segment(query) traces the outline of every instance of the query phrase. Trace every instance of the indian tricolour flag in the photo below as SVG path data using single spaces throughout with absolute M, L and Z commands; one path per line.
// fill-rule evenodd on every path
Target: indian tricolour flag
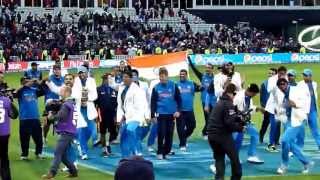
M 181 69 L 186 69 L 188 72 L 187 56 L 187 52 L 177 52 L 175 53 L 169 53 L 165 55 L 152 55 L 140 56 L 134 57 L 128 60 L 128 64 L 134 69 L 137 69 L 139 72 L 139 76 L 143 78 L 150 79 L 156 79 L 158 70 L 161 66 L 167 68 L 170 77 L 177 76 L 178 76 Z

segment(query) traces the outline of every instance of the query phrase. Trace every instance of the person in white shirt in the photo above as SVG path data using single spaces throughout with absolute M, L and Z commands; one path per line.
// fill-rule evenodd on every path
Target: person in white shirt
M 145 97 L 146 97 L 147 103 L 145 103 L 146 106 L 144 107 L 145 115 L 143 120 L 139 125 L 138 129 L 137 130 L 137 148 L 137 155 L 142 155 L 142 143 L 143 139 L 147 136 L 148 133 L 150 128 L 150 123 L 149 125 L 150 119 L 150 97 L 148 83 L 143 81 L 139 80 L 139 74 L 138 70 L 134 69 L 132 71 L 132 81 L 138 85 L 144 93 Z
M 261 164 L 265 162 L 257 156 L 256 150 L 259 138 L 259 134 L 256 128 L 252 123 L 248 123 L 246 126 L 246 130 L 243 134 L 243 132 L 238 132 L 234 133 L 236 148 L 237 148 L 239 152 L 242 145 L 244 133 L 248 134 L 250 137 L 250 142 L 248 150 L 248 157 L 247 161 L 250 163 L 257 164 Z M 261 112 L 265 111 L 263 109 L 254 105 L 253 102 L 252 98 L 255 96 L 259 93 L 259 88 L 257 84 L 250 84 L 248 88 L 245 90 L 238 91 L 233 101 L 234 105 L 237 107 L 238 111 L 244 112 L 250 110 L 253 112 L 261 111 Z
M 277 152 L 277 145 L 279 144 L 280 132 L 281 122 L 280 124 L 279 119 L 276 119 L 274 113 L 275 115 L 275 108 L 274 95 L 277 91 L 278 89 L 277 84 L 277 80 L 281 78 L 283 78 L 287 79 L 287 68 L 281 65 L 278 69 L 277 75 L 272 76 L 268 79 L 267 88 L 267 92 L 270 93 L 270 94 L 265 107 L 265 110 L 270 113 L 270 128 L 269 139 L 269 143 L 266 150 L 270 152 Z
M 313 162 L 304 156 L 301 149 L 297 144 L 296 140 L 303 127 L 303 122 L 307 116 L 307 111 L 305 105 L 306 101 L 302 91 L 304 90 L 299 87 L 289 86 L 287 79 L 281 78 L 277 82 L 278 90 L 274 93 L 275 111 L 275 116 L 278 120 L 284 124 L 284 133 L 281 140 L 282 147 L 281 158 L 282 161 L 280 166 L 277 170 L 277 174 L 285 174 L 288 168 L 289 160 L 289 151 L 292 151 L 293 155 L 303 164 L 303 168 L 302 173 L 304 174 L 308 173 Z
M 78 117 L 77 127 L 79 130 L 79 137 L 81 149 L 81 159 L 86 160 L 88 159 L 88 141 L 91 137 L 95 142 L 94 138 L 97 133 L 96 125 L 95 121 L 98 116 L 98 114 L 94 104 L 94 101 L 98 98 L 95 79 L 88 77 L 88 69 L 81 65 L 78 69 L 78 74 L 79 76 L 75 78 L 74 84 L 72 90 L 72 97 L 75 99 L 77 112 L 79 116 Z
M 223 64 L 221 68 L 221 72 L 218 73 L 214 78 L 214 82 L 215 94 L 218 99 L 221 95 L 222 95 L 227 84 L 232 83 L 235 85 L 236 85 L 237 91 L 243 90 L 242 89 L 243 81 L 239 72 L 235 72 L 235 68 L 232 62 L 228 62 L 228 63 Z
M 119 88 L 117 100 L 118 105 L 117 110 L 117 123 L 120 124 L 120 146 L 122 157 L 126 158 L 137 154 L 137 148 L 136 150 L 137 140 L 137 129 L 140 124 L 144 121 L 145 117 L 145 107 L 148 106 L 147 101 L 145 94 L 141 88 L 137 84 L 132 81 L 132 71 L 123 71 L 123 84 Z
M 317 92 L 317 84 L 316 82 L 312 80 L 312 70 L 310 69 L 304 69 L 303 74 L 303 78 L 304 80 L 299 82 L 297 86 L 304 90 L 304 96 L 306 99 L 306 109 L 308 114 L 307 121 L 309 126 L 311 130 L 311 133 L 320 151 L 320 137 L 317 124 L 318 120 L 317 101 L 318 103 Z M 303 130 L 304 132 L 304 127 Z M 304 140 L 304 135 L 303 138 Z M 303 142 L 302 145 L 303 147 Z

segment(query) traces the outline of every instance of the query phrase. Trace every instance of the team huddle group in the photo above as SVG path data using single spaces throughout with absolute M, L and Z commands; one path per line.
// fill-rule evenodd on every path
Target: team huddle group
M 35 142 L 35 154 L 37 158 L 43 158 L 42 151 L 47 142 L 47 137 L 50 125 L 54 124 L 54 132 L 59 134 L 50 171 L 41 178 L 50 179 L 56 176 L 60 163 L 65 164 L 69 173 L 68 177 L 78 177 L 76 164 L 77 150 L 82 160 L 88 160 L 88 142 L 91 138 L 94 146 L 102 145 L 102 157 L 112 156 L 110 145 L 116 141 L 119 133 L 121 155 L 124 158 L 143 155 L 142 141 L 147 137 L 147 148 L 150 152 L 154 151 L 153 146 L 157 137 L 157 149 L 156 153 L 159 160 L 168 159 L 176 153 L 172 150 L 174 130 L 176 126 L 179 142 L 180 151 L 187 151 L 187 140 L 192 134 L 196 126 L 193 103 L 196 92 L 201 92 L 201 98 L 205 121 L 202 134 L 205 139 L 209 139 L 216 161 L 221 155 L 220 149 L 224 148 L 231 161 L 234 162 L 242 143 L 244 134 L 250 135 L 250 144 L 248 150 L 248 162 L 260 164 L 265 162 L 258 157 L 256 149 L 259 142 L 263 143 L 266 130 L 270 123 L 270 140 L 266 150 L 276 153 L 281 142 L 281 151 L 282 162 L 277 172 L 281 174 L 286 173 L 290 154 L 296 156 L 304 165 L 303 173 L 307 173 L 313 163 L 303 155 L 305 121 L 307 121 L 317 145 L 320 149 L 320 138 L 317 127 L 317 84 L 312 79 L 312 72 L 309 68 L 302 72 L 303 80 L 296 83 L 296 71 L 292 69 L 288 70 L 283 66 L 276 69 L 270 68 L 268 79 L 263 82 L 260 87 L 256 84 L 251 84 L 246 88 L 239 72 L 235 72 L 235 66 L 230 62 L 219 66 L 217 74 L 214 74 L 214 68 L 213 64 L 207 64 L 203 74 L 189 61 L 189 65 L 199 79 L 201 84 L 196 83 L 188 79 L 188 71 L 184 69 L 180 70 L 180 79 L 176 82 L 169 80 L 167 68 L 161 67 L 157 71 L 158 78 L 149 83 L 140 80 L 138 71 L 129 66 L 123 61 L 110 72 L 103 74 L 101 84 L 98 88 L 92 72 L 87 62 L 78 68 L 78 75 L 68 74 L 58 60 L 50 71 L 48 78 L 42 78 L 42 73 L 37 67 L 36 63 L 31 63 L 31 69 L 25 72 L 21 80 L 21 86 L 11 94 L 7 92 L 8 87 L 4 80 L 4 73 L 0 73 L 0 87 L 1 91 L 0 102 L 1 111 L 0 115 L 1 173 L 2 179 L 11 179 L 8 156 L 8 144 L 10 133 L 10 118 L 15 118 L 19 115 L 19 128 L 22 160 L 28 160 L 30 136 Z M 237 150 L 233 153 L 231 147 L 217 146 L 212 142 L 210 137 L 220 136 L 223 129 L 218 127 L 213 114 L 220 108 L 215 105 L 226 99 L 230 89 L 233 96 L 232 103 L 240 111 L 253 109 L 253 112 L 263 112 L 264 116 L 260 134 L 254 125 L 250 123 L 236 129 L 230 145 L 234 144 Z M 217 164 L 209 166 L 216 174 L 217 179 L 224 176 L 224 164 Z M 44 96 L 46 107 L 42 115 L 43 122 L 41 126 L 38 102 L 39 96 Z M 241 177 L 241 163 L 232 163 L 233 177 Z M 260 92 L 260 99 L 261 107 L 256 107 L 251 99 Z M 12 103 L 14 97 L 18 99 L 19 111 Z M 280 125 L 284 126 L 284 132 L 280 143 Z M 55 105 L 59 107 L 56 111 L 52 109 Z

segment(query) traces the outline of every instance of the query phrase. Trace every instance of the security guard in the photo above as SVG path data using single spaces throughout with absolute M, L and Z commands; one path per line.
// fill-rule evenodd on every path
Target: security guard
M 231 162 L 232 173 L 231 178 L 233 180 L 240 180 L 242 175 L 242 170 L 238 154 L 232 134 L 234 132 L 243 132 L 245 128 L 239 121 L 237 121 L 236 109 L 233 104 L 233 100 L 236 94 L 236 86 L 231 83 L 227 85 L 223 94 L 220 98 L 216 105 L 211 112 L 208 122 L 207 133 L 208 131 L 208 140 L 211 147 L 214 153 L 215 163 L 216 170 L 215 179 L 224 179 L 225 169 L 225 155 L 227 155 Z
M 115 119 L 117 106 L 117 93 L 114 89 L 109 86 L 109 78 L 112 78 L 110 73 L 105 73 L 102 77 L 103 82 L 102 82 L 101 86 L 97 87 L 98 98 L 95 102 L 99 115 L 99 120 L 100 134 L 101 134 L 100 138 L 100 142 L 103 146 L 103 150 L 102 154 L 105 158 L 106 157 L 110 155 L 111 151 L 110 143 L 117 138 L 117 131 Z M 109 135 L 109 139 L 106 143 L 106 137 L 107 129 L 110 134 Z

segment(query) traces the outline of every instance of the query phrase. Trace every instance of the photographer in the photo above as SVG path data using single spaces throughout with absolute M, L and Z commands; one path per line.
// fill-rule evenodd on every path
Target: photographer
M 22 160 L 28 160 L 29 146 L 30 136 L 32 136 L 36 146 L 35 154 L 37 158 L 43 158 L 41 154 L 43 146 L 42 135 L 42 131 L 40 121 L 39 111 L 38 104 L 38 97 L 42 96 L 44 93 L 43 89 L 33 80 L 29 77 L 25 77 L 21 79 L 22 88 L 21 87 L 15 91 L 14 97 L 18 99 L 19 108 L 20 130 L 20 139 L 22 152 L 21 157 Z
M 222 95 L 216 105 L 211 112 L 208 123 L 208 140 L 211 147 L 214 152 L 215 165 L 216 169 L 215 179 L 224 179 L 225 169 L 225 155 L 227 155 L 231 162 L 232 174 L 231 179 L 236 180 L 241 179 L 242 174 L 242 170 L 234 140 L 232 136 L 232 132 L 244 132 L 245 128 L 244 124 L 239 121 L 236 110 L 235 106 L 233 104 L 233 100 L 236 94 L 236 86 L 232 83 L 227 85 Z
M 8 148 L 10 133 L 10 118 L 15 119 L 18 115 L 18 111 L 10 99 L 10 98 L 6 97 L 6 95 L 2 93 L 0 93 L 0 109 L 2 113 L 0 115 L 0 142 L 1 146 L 0 151 L 0 179 L 5 180 L 11 180 L 10 168 L 9 165 Z
M 48 174 L 42 176 L 42 179 L 52 179 L 57 173 L 61 160 L 68 168 L 70 173 L 67 177 L 77 177 L 77 170 L 73 163 L 70 159 L 68 155 L 68 149 L 71 145 L 72 142 L 76 136 L 76 132 L 77 114 L 75 107 L 75 101 L 71 97 L 72 90 L 71 87 L 66 86 L 61 90 L 61 94 L 63 103 L 59 111 L 55 114 L 49 113 L 48 118 L 49 121 L 55 121 L 55 127 L 54 125 L 55 130 L 59 135 L 59 139 L 58 139 L 54 155 L 54 158 L 52 162 L 52 165 Z

